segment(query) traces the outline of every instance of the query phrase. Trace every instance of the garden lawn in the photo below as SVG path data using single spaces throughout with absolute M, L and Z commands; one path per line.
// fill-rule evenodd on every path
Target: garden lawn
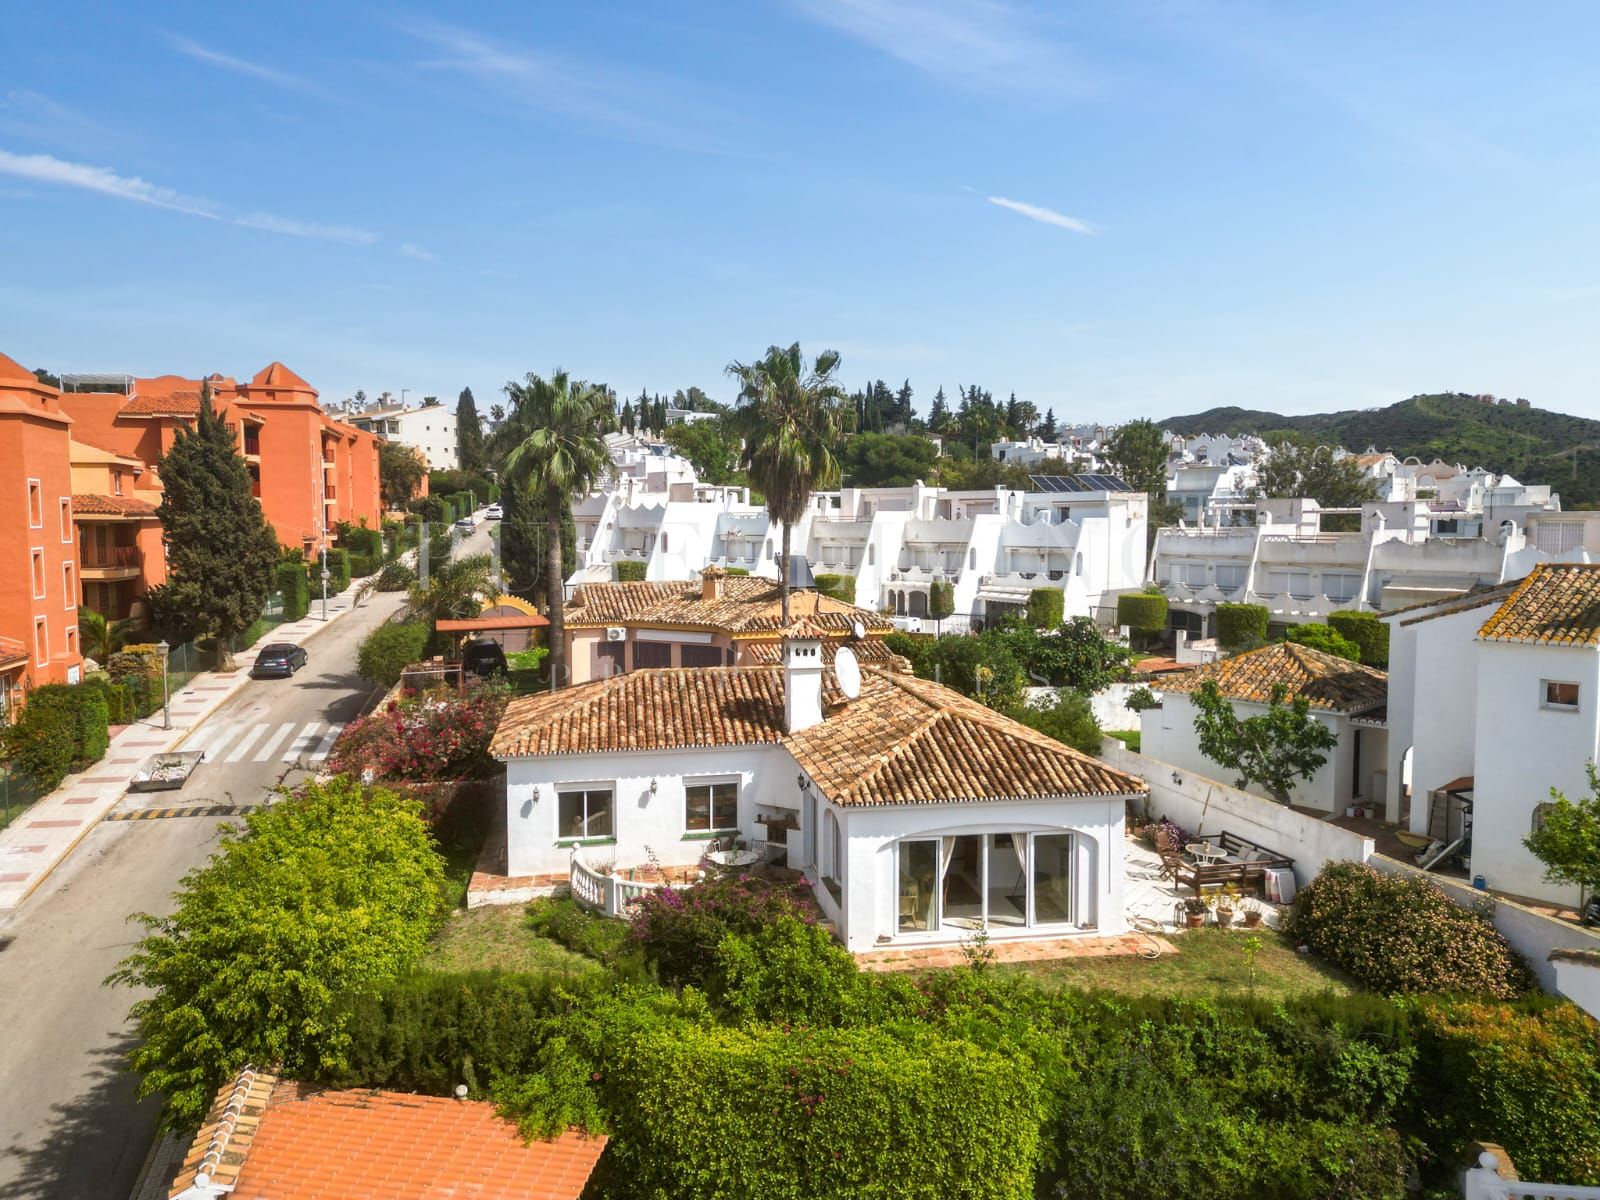
M 450 973 L 492 969 L 524 973 L 558 972 L 584 974 L 603 970 L 598 963 L 528 929 L 524 906 L 506 905 L 454 912 L 436 936 L 423 965 L 427 968 Z
M 1094 989 L 1128 993 L 1164 993 L 1192 998 L 1251 992 L 1245 945 L 1249 933 L 1206 929 L 1184 932 L 1169 939 L 1179 949 L 1152 961 L 1134 956 L 1065 959 L 1025 964 L 1003 964 L 992 969 L 1003 971 L 1024 971 L 1046 987 Z M 1350 995 L 1358 989 L 1348 978 L 1309 954 L 1300 954 L 1284 935 L 1265 929 L 1257 931 L 1261 944 L 1255 960 L 1254 993 L 1271 999 L 1324 991 Z

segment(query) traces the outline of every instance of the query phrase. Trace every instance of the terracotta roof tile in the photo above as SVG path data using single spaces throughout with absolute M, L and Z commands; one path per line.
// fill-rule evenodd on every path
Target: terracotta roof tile
M 74 494 L 72 498 L 73 515 L 100 515 L 155 516 L 157 507 L 145 500 L 136 498 L 90 494 Z
M 1387 702 L 1387 674 L 1375 669 L 1292 642 L 1283 641 L 1161 679 L 1159 686 L 1165 692 L 1192 693 L 1208 680 L 1216 682 L 1222 695 L 1227 699 L 1269 703 L 1275 687 L 1282 686 L 1289 700 L 1303 695 L 1314 709 L 1342 713 L 1359 713 Z
M 139 393 L 130 398 L 120 411 L 122 415 L 194 416 L 199 415 L 199 390 L 180 390 L 164 394 L 154 395 Z
M 1536 566 L 1480 628 L 1478 638 L 1488 641 L 1521 642 L 1576 646 L 1600 645 L 1600 564 L 1566 564 L 1546 563 Z
M 636 671 L 559 692 L 517 699 L 508 707 L 490 751 L 501 758 L 782 743 L 834 803 L 854 805 L 914 804 L 1067 795 L 1124 795 L 1144 792 L 1146 785 L 937 683 L 873 669 L 864 674 L 860 698 L 845 703 L 835 694 L 822 723 L 792 736 L 784 731 L 782 668 L 746 667 Z
M 1399 623 L 1408 626 L 1436 618 L 1455 614 L 1501 601 L 1515 590 L 1521 580 L 1495 584 L 1476 584 L 1460 595 L 1443 600 L 1438 599 L 1426 600 L 1376 614 L 1382 620 L 1405 616 Z
M 9 637 L 0 637 L 0 663 L 9 663 L 20 659 L 25 661 L 28 656 L 27 649 L 23 642 Z
M 883 639 L 874 637 L 858 640 L 832 639 L 824 641 L 822 648 L 825 665 L 831 665 L 840 646 L 848 646 L 862 664 L 879 664 L 892 669 L 910 669 L 908 661 L 891 650 Z M 743 644 L 743 662 L 749 665 L 781 665 L 781 640 L 750 641 Z
M 750 576 L 727 576 L 721 581 L 721 598 L 704 600 L 701 581 L 592 583 L 579 586 L 565 614 L 568 628 L 589 628 L 629 624 L 672 628 L 711 629 L 738 635 L 781 632 L 782 624 L 780 592 L 776 581 Z M 893 627 L 886 617 L 808 589 L 791 592 L 791 619 L 808 616 L 822 629 L 833 634 L 847 634 L 858 620 L 868 631 L 887 632 Z
M 236 1200 L 344 1200 L 356 1196 L 381 1197 L 385 1200 L 432 1200 L 445 1196 L 503 1197 L 510 1200 L 577 1200 L 607 1143 L 571 1131 L 556 1139 L 525 1144 L 514 1124 L 496 1115 L 493 1104 L 375 1090 L 334 1091 L 287 1081 L 273 1081 L 264 1092 L 258 1083 L 249 1089 L 250 1101 L 234 1129 L 224 1130 L 211 1116 L 196 1136 L 190 1159 L 223 1134 L 227 1165 L 213 1181 L 229 1184 Z M 195 1171 L 188 1159 L 170 1195 L 177 1196 L 193 1181 Z M 237 1090 L 237 1082 L 219 1093 L 220 1106 Z

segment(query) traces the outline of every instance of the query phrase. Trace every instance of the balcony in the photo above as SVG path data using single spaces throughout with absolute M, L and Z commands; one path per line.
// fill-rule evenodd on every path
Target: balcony
M 243 454 L 246 459 L 259 459 L 261 452 L 260 435 L 252 429 L 246 429 L 243 440 Z
M 329 504 L 334 503 L 337 497 L 336 487 L 333 484 L 329 483 L 324 485 L 324 503 Z
M 135 546 L 114 545 L 110 546 L 96 546 L 91 543 L 83 545 L 80 550 L 80 568 L 82 578 L 87 581 L 114 581 L 139 578 L 142 570 L 142 552 Z

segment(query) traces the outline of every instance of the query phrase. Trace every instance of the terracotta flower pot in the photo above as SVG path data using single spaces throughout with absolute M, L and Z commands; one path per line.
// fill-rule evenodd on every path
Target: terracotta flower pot
M 1205 917 L 1205 913 L 1185 913 L 1185 920 L 1186 928 L 1197 929 L 1203 926 Z
M 1259 910 L 1246 912 L 1243 921 L 1244 927 L 1248 929 L 1254 929 L 1260 926 L 1263 916 L 1261 912 Z
M 1233 924 L 1235 914 L 1234 910 L 1228 909 L 1218 909 L 1216 912 L 1216 921 L 1219 927 L 1228 928 Z

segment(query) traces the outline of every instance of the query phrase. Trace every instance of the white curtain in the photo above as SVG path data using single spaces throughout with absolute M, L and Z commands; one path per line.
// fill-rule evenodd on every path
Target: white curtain
M 1019 889 L 1026 895 L 1027 849 L 1027 833 L 1013 832 L 1009 834 L 1012 847 L 1018 859 L 1018 881 L 1023 886 Z
M 942 838 L 940 843 L 939 882 L 942 890 L 953 855 L 953 851 L 956 843 L 956 838 L 952 836 L 947 836 Z

